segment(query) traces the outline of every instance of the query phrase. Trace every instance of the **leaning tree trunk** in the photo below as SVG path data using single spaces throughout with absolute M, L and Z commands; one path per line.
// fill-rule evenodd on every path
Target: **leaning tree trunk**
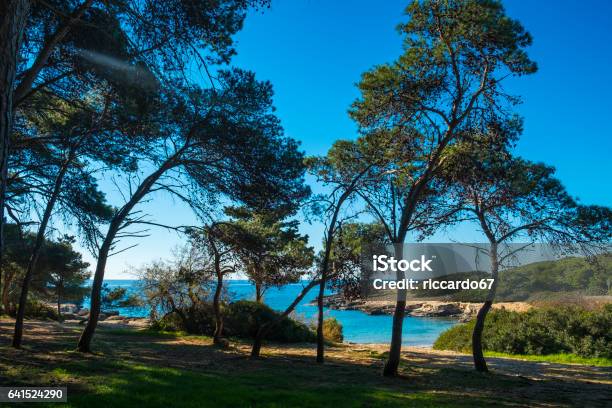
M 321 269 L 321 281 L 319 285 L 319 291 L 317 299 L 318 314 L 317 335 L 317 348 L 316 363 L 324 363 L 325 342 L 323 330 L 324 322 L 324 315 L 323 300 L 326 283 L 328 276 L 329 263 L 335 227 L 340 206 L 338 206 L 332 218 L 331 224 L 326 239 L 325 251 Z
M 496 291 L 499 265 L 497 249 L 497 244 L 493 243 L 491 246 L 491 276 L 494 280 L 484 303 L 478 312 L 472 335 L 472 351 L 475 369 L 480 372 L 487 372 L 488 368 L 484 357 L 482 343 L 482 336 L 486 317 L 492 306 Z
M 16 317 L 12 346 L 20 349 L 23 335 L 23 324 L 30 283 L 37 265 L 41 250 L 45 239 L 46 229 L 56 202 L 59 196 L 66 172 L 73 158 L 71 153 L 60 169 L 55 181 L 53 190 L 45 209 L 37 234 L 33 250 L 32 250 L 22 285 Z
M 385 364 L 383 371 L 383 375 L 388 377 L 397 376 L 401 355 L 401 351 L 403 327 L 403 323 L 405 315 L 406 297 L 406 290 L 398 290 L 397 295 L 397 299 L 392 322 L 392 335 L 390 347 L 389 356 Z M 394 250 L 396 259 L 402 259 L 403 255 L 403 250 L 402 243 L 396 243 L 394 246 Z M 399 281 L 405 278 L 404 272 L 398 269 L 396 279 Z
M 319 293 L 317 298 L 318 314 L 317 337 L 317 350 L 316 363 L 324 363 L 325 342 L 323 330 L 324 322 L 323 300 L 326 283 L 328 278 L 329 264 L 333 242 L 333 239 L 336 232 L 336 225 L 338 221 L 338 217 L 343 204 L 353 192 L 353 188 L 347 188 L 339 198 L 332 215 L 326 237 L 325 244 L 325 249 L 323 261 L 321 267 L 321 281 L 319 285 Z
M 8 159 L 10 152 L 10 145 L 13 125 L 14 109 L 13 93 L 15 85 L 15 77 L 18 57 L 30 7 L 30 2 L 26 0 L 1 0 L 0 5 L 0 289 L 2 285 L 1 278 L 4 271 L 3 257 L 5 244 L 4 235 L 4 213 L 7 183 L 8 179 Z
M 325 285 L 326 273 L 324 276 L 322 273 L 321 282 L 319 288 L 319 293 L 317 299 L 318 314 L 317 335 L 317 350 L 316 363 L 324 363 L 324 352 L 325 350 L 323 326 L 324 326 L 324 317 L 323 300 Z
M 320 280 L 313 280 L 305 287 L 302 290 L 298 296 L 294 300 L 285 310 L 282 314 L 272 321 L 259 327 L 255 336 L 251 352 L 251 358 L 259 358 L 263 340 L 268 333 L 274 328 L 285 318 L 290 314 L 311 289 L 320 283 Z
M 90 304 L 89 317 L 86 325 L 79 339 L 77 347 L 78 352 L 91 352 L 91 343 L 98 323 L 101 306 L 101 294 L 107 260 L 114 241 L 118 232 L 126 219 L 136 204 L 149 192 L 152 187 L 166 171 L 177 165 L 181 154 L 185 150 L 186 145 L 163 163 L 158 169 L 143 180 L 127 203 L 116 213 L 111 222 L 105 238 L 100 248 L 95 271 L 90 298 Z
M 98 321 L 101 307 L 101 295 L 105 269 L 108 256 L 119 226 L 122 221 L 117 221 L 112 224 L 102 245 L 99 252 L 90 298 L 90 302 L 89 317 L 85 328 L 82 333 L 77 346 L 77 350 L 81 352 L 91 352 L 91 342 L 93 338 Z

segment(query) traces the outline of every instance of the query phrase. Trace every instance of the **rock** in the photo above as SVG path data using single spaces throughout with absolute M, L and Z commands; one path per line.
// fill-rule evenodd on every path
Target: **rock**
M 105 320 L 108 321 L 122 321 L 128 319 L 125 316 L 115 315 L 111 316 L 110 316 Z
M 410 311 L 417 309 L 419 309 L 423 307 L 423 303 L 416 303 L 412 304 L 407 304 L 405 308 L 405 309 L 407 312 Z
M 479 303 L 464 303 L 460 305 L 462 305 L 464 310 L 464 314 L 469 315 L 473 315 L 477 314 L 479 310 L 482 305 Z
M 77 319 L 66 319 L 62 322 L 65 324 L 81 324 L 81 321 L 83 320 Z
M 61 304 L 60 306 L 60 310 L 62 313 L 69 314 L 77 313 L 78 309 L 78 306 L 74 304 L 67 303 L 65 304 Z
M 429 317 L 454 317 L 466 321 L 471 320 L 477 313 L 481 306 L 480 303 L 459 302 L 447 301 L 441 300 L 412 300 L 407 303 L 405 309 L 406 314 L 410 316 Z M 336 295 L 325 296 L 323 302 L 325 307 L 337 310 L 359 310 L 371 315 L 393 315 L 395 308 L 395 303 L 391 300 L 387 302 L 383 301 L 369 300 L 346 300 L 341 295 L 335 294 Z M 316 300 L 310 304 L 316 305 Z
M 228 349 L 230 345 L 230 343 L 227 339 L 223 338 L 220 338 L 216 344 L 215 342 L 215 346 L 224 349 Z
M 103 311 L 103 313 L 108 316 L 118 316 L 120 314 L 119 311 L 115 310 L 107 310 Z
M 473 316 L 474 315 L 468 314 L 462 314 L 464 315 L 460 316 L 459 321 L 461 323 L 466 323 L 472 320 Z
M 459 316 L 464 314 L 464 309 L 460 304 L 456 303 L 424 303 L 416 306 L 420 306 L 416 308 L 407 309 L 408 314 L 412 316 L 427 317 L 454 317 Z
M 447 304 L 439 305 L 436 309 L 435 307 L 435 312 L 434 312 L 436 316 L 453 316 L 462 315 L 464 311 L 463 310 L 459 305 L 454 303 L 449 303 L 451 304 Z
M 384 305 L 380 306 L 371 306 L 364 308 L 363 307 L 363 311 L 371 315 L 376 315 L 393 314 L 395 309 L 395 305 Z
M 452 303 L 448 303 L 450 304 L 446 304 L 438 305 L 432 312 L 432 316 L 438 316 L 442 317 L 453 316 L 458 316 L 463 314 L 463 310 L 458 304 Z
M 108 316 L 104 313 L 100 313 L 98 319 L 100 321 L 105 321 Z
M 77 314 L 80 316 L 87 316 L 89 313 L 89 309 L 85 308 L 84 308 L 80 310 L 79 310 Z

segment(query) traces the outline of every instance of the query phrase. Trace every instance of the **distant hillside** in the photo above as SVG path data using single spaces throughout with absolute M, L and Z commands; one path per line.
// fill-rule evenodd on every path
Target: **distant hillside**
M 550 292 L 578 292 L 585 295 L 607 295 L 612 294 L 612 254 L 607 254 L 597 258 L 596 263 L 591 263 L 581 257 L 570 257 L 554 261 L 548 261 L 533 263 L 501 272 L 498 289 L 497 300 L 526 300 Z
M 537 301 L 557 299 L 567 294 L 583 296 L 601 296 L 612 295 L 612 253 L 599 257 L 594 264 L 581 257 L 569 257 L 554 261 L 547 261 L 532 263 L 500 272 L 496 301 Z M 408 298 L 421 299 L 435 299 L 448 301 L 469 302 L 481 302 L 485 300 L 488 290 L 419 289 L 408 293 Z M 481 272 L 467 272 L 437 277 L 436 280 L 478 280 L 489 277 L 489 273 Z M 387 300 L 391 301 L 395 299 L 395 291 L 387 290 L 369 292 L 369 300 Z
M 532 263 L 500 272 L 497 293 L 495 300 L 499 302 L 526 301 L 541 301 L 565 299 L 567 294 L 581 296 L 612 296 L 612 254 L 606 254 L 597 258 L 596 262 L 592 263 L 581 257 L 569 257 L 554 261 L 547 261 Z M 488 290 L 444 289 L 420 289 L 407 292 L 408 298 L 413 300 L 422 299 L 462 302 L 483 302 L 486 298 Z M 442 281 L 478 280 L 490 277 L 489 273 L 473 271 L 440 276 L 433 279 Z M 394 302 L 396 298 L 396 290 L 368 290 L 368 300 Z

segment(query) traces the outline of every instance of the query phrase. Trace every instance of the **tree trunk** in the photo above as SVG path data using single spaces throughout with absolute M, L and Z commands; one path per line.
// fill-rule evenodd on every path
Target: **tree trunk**
M 10 314 L 11 310 L 10 299 L 10 286 L 12 282 L 15 272 L 11 271 L 9 274 L 8 271 L 4 277 L 2 292 L 2 304 L 4 308 L 4 313 Z
M 136 204 L 149 192 L 151 188 L 165 172 L 178 164 L 178 160 L 185 149 L 187 144 L 172 156 L 162 163 L 158 169 L 143 180 L 127 203 L 116 213 L 111 222 L 105 238 L 99 251 L 90 298 L 90 307 L 89 318 L 77 344 L 77 351 L 91 353 L 91 342 L 93 338 L 98 321 L 101 307 L 101 294 L 104 277 L 106 263 L 115 238 L 124 222 Z
M 273 321 L 263 325 L 259 328 L 255 336 L 251 352 L 251 358 L 258 358 L 260 355 L 260 351 L 262 346 L 263 340 L 268 333 L 281 322 L 284 318 L 288 316 L 311 289 L 320 283 L 320 280 L 313 280 L 308 284 L 285 310 L 285 311 L 274 320 Z
M 403 326 L 403 322 L 405 315 L 406 300 L 397 300 L 392 323 L 392 336 L 388 360 L 386 362 L 383 371 L 383 375 L 389 377 L 396 376 L 398 372 L 399 362 L 400 362 Z
M 20 83 L 16 85 L 15 80 L 17 61 L 30 9 L 30 0 L 1 0 L 0 5 L 0 288 L 3 268 L 4 240 L 4 213 L 8 173 L 8 161 L 15 108 L 30 92 L 35 79 L 46 63 L 56 45 L 65 37 L 71 27 L 91 5 L 94 0 L 87 0 L 73 11 L 71 15 L 58 29 L 55 33 L 47 38 L 45 43 L 29 69 L 25 71 Z M 20 344 L 21 340 L 21 332 L 14 341 Z
M 29 288 L 30 283 L 37 265 L 41 250 L 45 239 L 46 229 L 62 186 L 64 177 L 69 166 L 73 159 L 72 152 L 62 165 L 55 181 L 52 193 L 46 206 L 37 234 L 34 246 L 28 264 L 22 285 L 16 317 L 12 346 L 16 348 L 20 348 L 23 334 L 23 323 Z
M 254 340 L 252 348 L 250 357 L 253 358 L 259 358 L 263 340 L 265 333 L 264 326 L 263 326 L 259 328 Z
M 58 316 L 61 320 L 61 299 L 62 293 L 63 281 L 60 279 L 57 286 L 57 308 Z
M 256 298 L 256 302 L 259 303 L 263 303 L 263 290 L 262 283 L 260 282 L 255 282 Z
M 208 241 L 213 253 L 214 268 L 217 279 L 217 283 L 213 299 L 213 310 L 215 321 L 215 328 L 213 336 L 213 343 L 216 345 L 222 345 L 223 323 L 223 317 L 221 311 L 220 302 L 223 286 L 223 278 L 224 274 L 221 265 L 221 255 L 218 249 L 211 231 L 209 230 L 207 234 Z
M 213 302 L 213 309 L 215 316 L 215 329 L 213 337 L 213 344 L 221 344 L 221 340 L 223 332 L 223 317 L 221 311 L 220 305 L 220 301 L 223 285 L 223 274 L 218 272 L 217 277 L 217 284 L 214 295 Z
M 323 261 L 321 267 L 321 281 L 319 285 L 319 293 L 317 299 L 318 314 L 317 335 L 317 350 L 316 363 L 324 363 L 325 341 L 323 331 L 324 320 L 323 305 L 323 300 L 324 292 L 328 276 L 330 257 L 339 214 L 343 204 L 353 191 L 351 187 L 350 189 L 345 190 L 339 198 L 332 215 L 325 239 L 325 249 Z
M 403 323 L 405 315 L 406 297 L 406 290 L 398 290 L 397 295 L 397 299 L 392 322 L 392 335 L 388 360 L 386 362 L 383 371 L 383 375 L 389 377 L 397 376 L 401 356 L 401 352 L 403 328 Z M 403 258 L 403 250 L 402 243 L 395 243 L 394 246 L 395 258 L 399 260 Z M 396 273 L 396 279 L 399 281 L 405 278 L 404 272 L 398 269 Z
M 486 300 L 478 313 L 472 335 L 472 348 L 474 364 L 476 370 L 482 372 L 487 372 L 488 370 L 486 362 L 484 358 L 482 346 L 482 334 L 484 327 L 485 319 L 488 312 L 491 308 L 493 302 Z
M 317 350 L 316 363 L 324 363 L 324 353 L 325 349 L 323 328 L 324 322 L 323 298 L 324 294 L 326 276 L 322 276 L 320 285 L 319 286 L 319 294 L 317 298 L 318 315 L 317 334 Z
M 488 372 L 488 368 L 483 354 L 482 339 L 486 316 L 492 306 L 496 291 L 499 265 L 498 259 L 497 244 L 492 242 L 490 249 L 491 253 L 491 276 L 494 280 L 484 303 L 478 312 L 472 335 L 472 349 L 474 365 L 475 369 L 480 372 Z
M 91 352 L 91 342 L 93 338 L 99 317 L 101 306 L 101 294 L 106 263 L 111 247 L 121 221 L 117 221 L 110 228 L 99 252 L 90 298 L 89 318 L 78 342 L 77 349 L 78 351 L 87 353 Z
M 313 280 L 302 291 L 282 315 L 266 327 L 262 326 L 255 337 L 250 358 L 257 358 L 259 357 L 263 339 L 268 332 L 280 322 L 282 318 L 288 316 L 308 292 L 311 289 L 318 284 L 320 285 L 319 295 L 317 300 L 319 311 L 317 331 L 317 354 L 316 361 L 320 363 L 324 362 L 323 314 L 323 309 L 322 302 L 326 280 L 328 277 L 328 267 L 335 229 L 340 210 L 343 204 L 353 192 L 357 181 L 365 172 L 364 170 L 352 183 L 350 187 L 345 190 L 339 198 L 331 219 L 329 228 L 327 233 L 325 253 L 321 273 L 321 277 L 319 281 Z
M 30 7 L 30 2 L 26 0 L 1 0 L 0 5 L 0 289 L 2 285 L 2 274 L 4 270 L 3 258 L 5 245 L 4 234 L 4 213 L 8 173 L 8 160 L 13 126 L 14 110 L 13 91 L 14 93 L 17 62 Z
M 86 10 L 91 7 L 93 0 L 87 0 L 74 9 L 69 16 L 63 16 L 62 22 L 57 28 L 55 32 L 45 37 L 45 41 L 31 65 L 23 74 L 19 83 L 14 92 L 14 105 L 16 106 L 22 103 L 25 99 L 31 95 L 33 86 L 36 79 L 41 71 L 47 63 L 53 52 L 59 43 L 66 37 L 73 25 L 77 23 Z

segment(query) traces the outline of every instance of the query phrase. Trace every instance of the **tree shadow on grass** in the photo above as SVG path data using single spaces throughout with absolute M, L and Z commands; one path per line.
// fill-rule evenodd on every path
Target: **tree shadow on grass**
M 489 359 L 493 374 L 483 374 L 472 371 L 470 356 L 410 352 L 405 354 L 399 378 L 390 379 L 380 376 L 385 355 L 371 351 L 357 352 L 346 346 L 328 347 L 326 365 L 314 363 L 314 345 L 280 345 L 268 344 L 261 359 L 252 361 L 248 357 L 249 342 L 233 342 L 233 347 L 222 349 L 213 346 L 210 338 L 193 336 L 184 337 L 146 332 L 100 330 L 95 338 L 95 354 L 83 354 L 72 351 L 80 332 L 70 327 L 63 328 L 43 323 L 28 322 L 28 332 L 37 334 L 28 339 L 28 349 L 16 351 L 6 347 L 0 348 L 0 364 L 10 369 L 3 384 L 68 384 L 71 406 L 338 406 L 507 406 L 528 405 L 532 406 L 571 405 L 604 406 L 611 387 L 605 384 L 591 384 L 584 381 L 565 381 L 556 377 L 529 378 L 508 371 L 504 359 Z M 520 361 L 519 366 L 526 370 L 538 363 Z M 16 363 L 23 366 L 21 372 L 13 367 Z

